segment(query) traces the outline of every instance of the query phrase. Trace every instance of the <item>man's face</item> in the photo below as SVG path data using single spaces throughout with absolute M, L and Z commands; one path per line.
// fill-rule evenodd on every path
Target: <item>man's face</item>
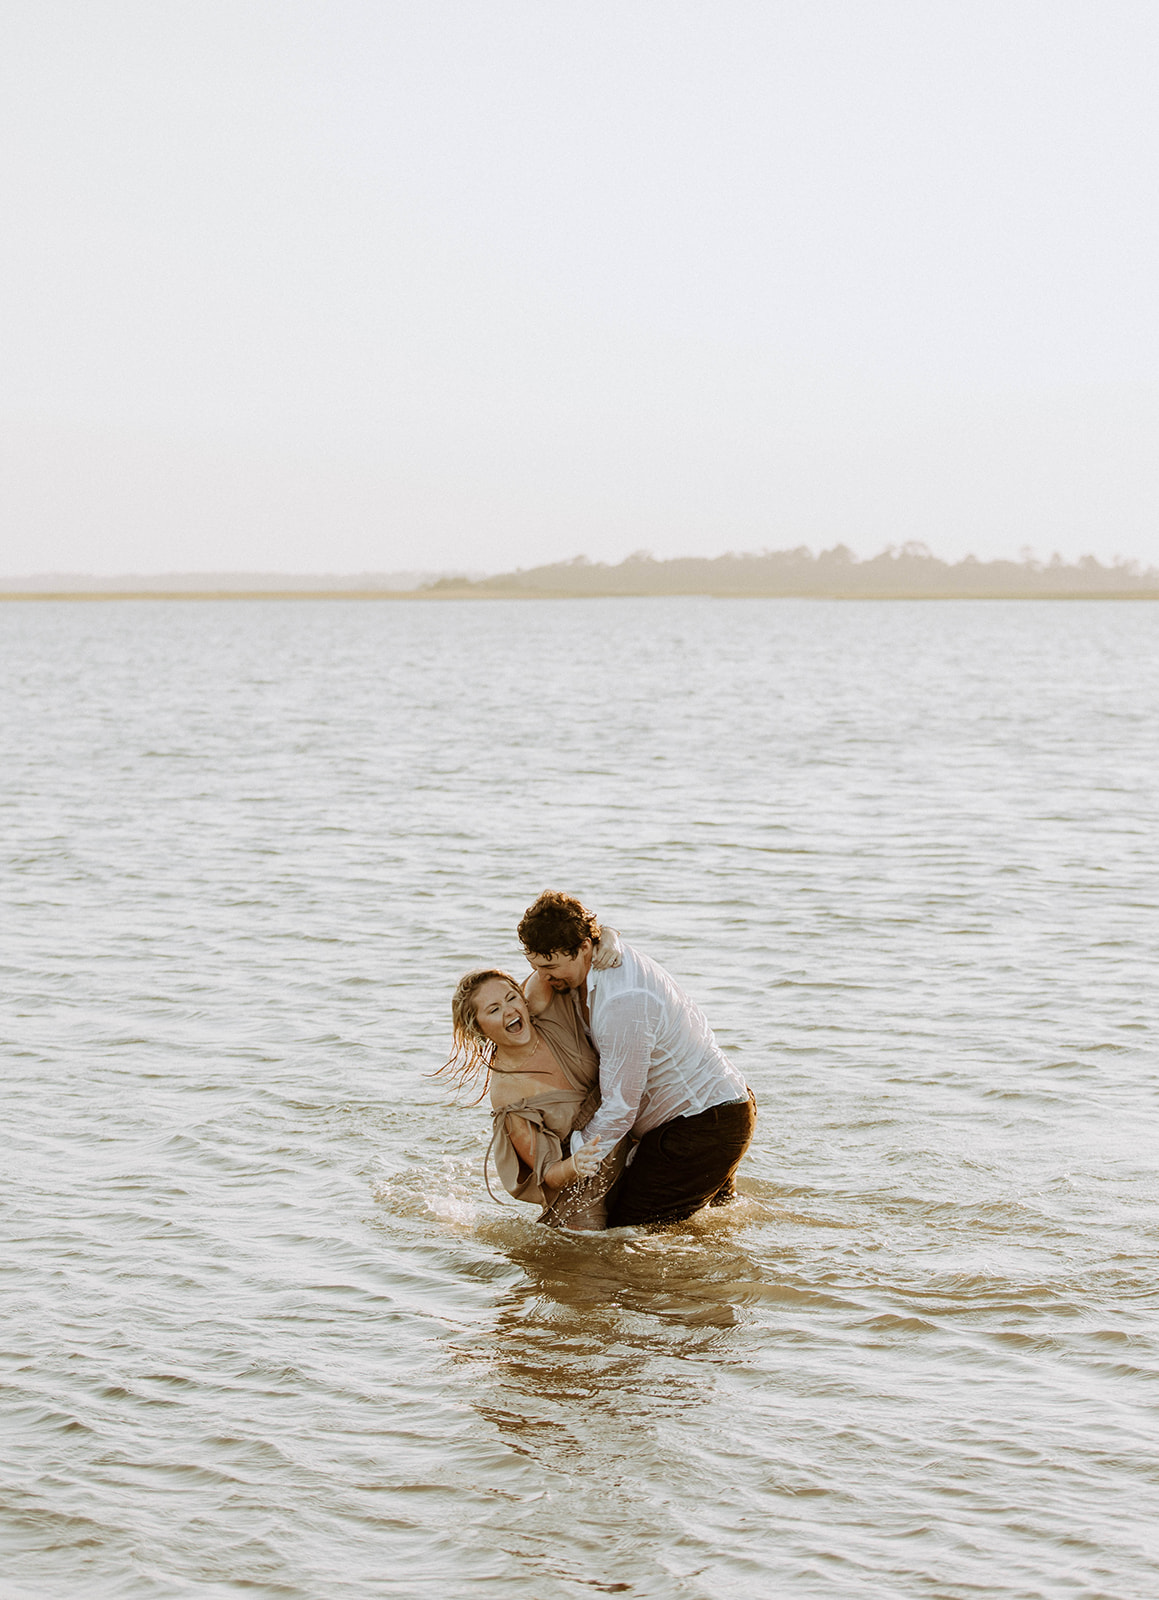
M 558 992 L 577 989 L 584 983 L 590 969 L 593 949 L 592 939 L 587 938 L 572 956 L 558 950 L 546 956 L 524 951 L 530 965 L 542 974 L 550 986 Z

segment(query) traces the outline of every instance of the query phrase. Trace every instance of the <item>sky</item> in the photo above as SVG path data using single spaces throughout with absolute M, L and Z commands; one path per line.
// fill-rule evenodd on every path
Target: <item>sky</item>
M 862 556 L 915 539 L 945 558 L 1095 553 L 1159 564 L 1159 9 L 1152 0 L 159 0 L 0 0 L 0 187 L 7 224 L 0 239 L 0 572 L 505 570 L 584 554 L 598 560 L 847 544 Z

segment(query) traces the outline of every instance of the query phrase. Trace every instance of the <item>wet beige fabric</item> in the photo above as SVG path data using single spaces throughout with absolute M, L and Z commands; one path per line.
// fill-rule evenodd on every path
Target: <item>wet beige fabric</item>
M 626 1140 L 612 1150 L 597 1173 L 557 1191 L 543 1189 L 543 1171 L 563 1158 L 563 1142 L 574 1128 L 583 1128 L 599 1106 L 598 1058 L 584 1031 L 571 994 L 557 994 L 535 1022 L 571 1087 L 566 1090 L 533 1086 L 527 1096 L 493 1111 L 493 1133 L 489 1152 L 504 1188 L 517 1199 L 543 1205 L 539 1220 L 551 1226 L 596 1230 L 606 1226 L 606 1195 L 625 1164 Z M 529 1125 L 533 1141 L 533 1164 L 524 1162 L 510 1139 L 509 1120 L 518 1115 Z

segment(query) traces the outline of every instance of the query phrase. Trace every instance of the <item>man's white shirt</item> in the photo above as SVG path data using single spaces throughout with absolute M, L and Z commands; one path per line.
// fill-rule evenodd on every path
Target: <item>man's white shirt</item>
M 606 1150 L 629 1130 L 638 1137 L 673 1118 L 697 1114 L 717 1105 L 744 1099 L 748 1091 L 744 1078 L 722 1055 L 705 1015 L 660 966 L 625 943 L 619 967 L 589 971 L 586 989 L 593 1041 L 599 1053 L 602 1105 L 583 1131 L 584 1144 L 601 1134 Z

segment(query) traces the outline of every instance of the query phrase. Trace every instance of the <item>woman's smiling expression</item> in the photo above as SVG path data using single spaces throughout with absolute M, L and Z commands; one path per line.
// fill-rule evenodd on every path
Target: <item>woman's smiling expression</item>
M 528 1008 L 521 992 L 514 986 L 496 978 L 485 982 L 477 992 L 475 999 L 476 1020 L 479 1030 L 487 1040 L 504 1049 L 518 1048 L 532 1043 L 533 1036 Z

